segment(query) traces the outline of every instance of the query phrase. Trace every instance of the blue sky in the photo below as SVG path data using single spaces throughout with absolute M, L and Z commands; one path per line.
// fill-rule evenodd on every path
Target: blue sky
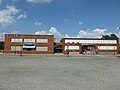
M 55 36 L 58 40 L 62 38 L 63 37 L 101 37 L 101 35 L 104 35 L 114 33 L 120 37 L 120 30 L 116 28 L 120 26 L 120 0 L 0 0 L 0 38 L 3 39 L 5 33 L 13 33 L 32 34 L 54 34 Z

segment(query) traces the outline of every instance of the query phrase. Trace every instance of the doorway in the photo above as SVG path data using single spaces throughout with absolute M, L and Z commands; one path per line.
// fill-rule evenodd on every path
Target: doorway
M 54 53 L 62 53 L 62 44 L 60 43 L 54 43 Z
M 84 54 L 88 54 L 92 55 L 95 54 L 95 45 L 82 45 L 82 53 Z

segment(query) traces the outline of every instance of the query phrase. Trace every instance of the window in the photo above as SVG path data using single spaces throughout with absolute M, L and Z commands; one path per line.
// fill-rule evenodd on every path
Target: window
M 13 38 L 12 37 L 11 42 L 22 42 L 22 38 Z
M 24 39 L 24 42 L 35 42 L 35 39 Z
M 65 50 L 79 50 L 80 47 L 78 46 L 65 46 Z
M 117 50 L 117 47 L 115 46 L 98 46 L 98 49 L 101 50 Z
M 99 44 L 117 44 L 117 41 L 115 40 L 65 40 L 65 43 L 70 43 L 74 42 L 75 43 L 77 42 L 81 43 L 94 44 L 92 43 Z
M 22 47 L 20 46 L 11 46 L 11 51 L 21 51 L 22 49 Z
M 42 43 L 47 43 L 48 41 L 48 39 L 37 39 L 37 42 Z
M 37 46 L 36 49 L 36 51 L 48 51 L 48 47 Z

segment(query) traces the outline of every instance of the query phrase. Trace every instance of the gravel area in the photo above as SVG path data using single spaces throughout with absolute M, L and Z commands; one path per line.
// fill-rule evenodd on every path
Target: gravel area
M 18 55 L 7 55 L 1 54 L 0 57 L 0 90 L 120 90 L 120 57 L 112 56 L 107 55 L 107 56 L 98 55 L 92 56 L 88 55 L 70 55 L 70 57 L 67 57 L 64 55 L 24 55 L 21 57 Z

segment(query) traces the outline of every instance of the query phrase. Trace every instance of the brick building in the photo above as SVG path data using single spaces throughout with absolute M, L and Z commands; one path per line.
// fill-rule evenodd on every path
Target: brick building
M 5 40 L 4 49 L 4 53 L 16 53 L 31 54 L 53 54 L 54 52 L 54 36 L 52 35 L 32 35 L 16 34 L 5 34 Z
M 118 54 L 119 52 L 119 41 L 117 40 L 104 39 L 92 38 L 61 38 L 63 39 L 59 42 L 55 43 L 54 40 L 54 36 L 52 35 L 33 35 L 17 34 L 5 34 L 4 52 L 5 53 L 15 53 L 32 54 L 49 54 L 60 53 L 64 53 L 69 51 L 70 52 L 76 52 L 82 54 L 99 54 L 101 53 L 106 54 L 110 53 L 114 54 Z
M 118 54 L 119 52 L 119 41 L 117 40 L 100 39 L 96 38 L 64 38 L 61 40 L 62 44 L 62 49 L 63 53 L 68 51 L 71 52 L 77 52 L 81 54 L 85 54 L 83 53 L 90 54 L 99 54 L 101 53 L 106 54 L 104 53 L 109 54 L 107 53 Z

